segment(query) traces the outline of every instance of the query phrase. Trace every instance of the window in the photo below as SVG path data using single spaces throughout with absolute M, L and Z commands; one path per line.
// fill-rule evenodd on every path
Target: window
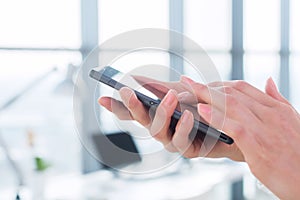
M 5 47 L 23 47 L 56 48 L 79 48 L 81 44 L 80 27 L 80 0 L 66 0 L 62 1 L 56 0 L 46 0 L 42 1 L 34 0 L 28 0 L 24 1 L 20 0 L 12 0 L 5 2 L 1 2 L 0 11 L 0 22 L 1 26 L 0 39 L 0 46 Z
M 29 127 L 44 133 L 44 129 L 39 129 L 41 124 L 51 126 L 44 135 L 39 133 L 39 137 L 61 137 L 62 143 L 68 139 L 66 132 L 73 134 L 72 130 L 67 130 L 67 123 L 71 123 L 72 119 L 61 115 L 57 110 L 67 109 L 65 113 L 70 117 L 72 111 L 71 105 L 67 99 L 53 94 L 54 86 L 64 79 L 64 74 L 69 64 L 79 65 L 82 59 L 82 30 L 80 18 L 82 1 L 78 0 L 46 0 L 42 1 L 34 0 L 12 0 L 0 2 L 0 22 L 1 26 L 0 37 L 0 105 L 13 95 L 21 90 L 36 78 L 55 67 L 59 68 L 58 72 L 54 73 L 17 103 L 5 112 L 1 127 L 7 140 L 11 140 L 11 135 L 20 136 L 14 147 L 24 141 L 24 136 L 16 134 L 21 130 L 24 132 L 26 124 L 22 124 L 18 130 L 11 130 L 12 121 L 16 116 L 30 118 Z M 178 14 L 178 23 L 182 23 L 182 32 L 203 47 L 216 66 L 223 80 L 229 80 L 236 69 L 232 67 L 234 63 L 233 54 L 237 54 L 232 44 L 235 31 L 243 32 L 243 39 L 240 45 L 244 51 L 237 55 L 244 63 L 239 67 L 243 69 L 245 81 L 246 80 L 263 90 L 267 78 L 272 76 L 285 94 L 290 94 L 290 101 L 300 110 L 300 87 L 298 75 L 300 71 L 300 30 L 299 25 L 300 15 L 298 10 L 300 2 L 296 0 L 285 1 L 279 0 L 243 0 L 243 9 L 235 7 L 236 0 L 187 0 L 182 2 L 182 16 Z M 157 0 L 148 1 L 132 0 L 125 1 L 109 0 L 98 0 L 98 30 L 98 45 L 116 35 L 126 31 L 142 28 L 160 28 L 167 29 L 171 28 L 170 16 L 175 17 L 177 10 L 171 4 L 181 1 Z M 118 60 L 114 65 L 123 65 L 136 66 L 154 60 L 159 64 L 170 65 L 170 60 L 168 56 L 157 57 L 156 55 L 136 52 Z M 234 30 L 233 14 L 238 8 L 244 23 L 241 29 Z M 52 158 L 58 166 L 73 166 L 62 164 L 62 153 L 60 158 Z M 61 123 L 60 132 L 54 127 L 55 119 L 60 119 Z M 281 24 L 289 24 L 287 35 L 281 35 L 285 30 L 281 28 Z M 187 74 L 191 74 L 187 62 L 181 67 Z M 186 54 L 200 54 L 192 49 L 185 49 Z M 289 63 L 282 65 L 283 57 L 288 57 Z M 289 41 L 288 49 L 284 49 L 285 41 Z M 102 49 L 103 53 L 110 53 L 110 49 Z M 287 13 L 291 14 L 286 18 L 281 17 Z M 47 146 L 53 143 L 42 143 Z M 22 155 L 21 150 L 16 153 Z M 15 133 L 5 133 L 10 131 Z
M 108 1 L 100 0 L 98 1 L 99 13 L 99 44 L 115 35 L 128 31 L 136 29 L 145 28 L 159 28 L 168 29 L 168 14 L 169 16 L 168 7 L 168 0 L 155 0 L 149 1 L 129 0 L 125 1 L 111 0 Z
M 98 22 L 99 44 L 103 43 L 104 41 L 124 32 L 144 28 L 152 28 L 169 29 L 169 0 L 156 0 L 148 1 L 132 0 L 124 1 L 112 0 L 108 1 L 102 0 L 98 0 Z M 166 53 L 158 52 L 155 50 L 148 50 L 146 51 L 143 50 L 132 52 L 121 57 L 114 61 L 111 65 L 114 67 L 118 68 L 126 66 L 126 70 L 130 70 L 140 66 L 152 64 L 158 65 L 169 66 L 169 55 Z M 106 110 L 100 107 L 101 130 L 106 133 L 111 133 L 120 129 L 119 125 L 114 123 L 114 116 Z M 152 152 L 156 149 L 161 149 L 162 146 L 153 140 L 146 140 L 135 136 L 135 140 L 140 148 L 141 151 Z M 101 56 L 110 54 L 123 51 L 125 47 L 121 47 L 122 49 L 114 48 L 116 49 L 101 49 L 100 59 L 99 61 L 101 65 Z M 100 88 L 101 94 L 107 93 L 111 95 L 114 91 L 113 89 L 109 89 L 104 86 Z M 137 129 L 133 130 L 126 130 L 132 132 L 133 136 L 137 131 Z M 119 122 L 123 125 L 127 122 Z
M 220 1 L 214 0 L 188 0 L 184 2 L 184 34 L 199 44 L 207 53 L 214 63 L 220 75 L 223 80 L 230 80 L 231 64 L 231 58 L 230 54 L 231 46 L 231 0 L 224 0 Z M 190 52 L 193 53 L 199 54 L 199 52 Z M 191 68 L 186 65 L 185 68 Z M 192 50 L 186 50 L 188 52 Z
M 173 28 L 169 18 L 177 15 L 177 27 L 183 27 L 181 32 L 199 44 L 207 53 L 214 63 L 223 80 L 230 80 L 238 69 L 242 69 L 242 73 L 238 74 L 238 79 L 244 79 L 263 91 L 267 78 L 272 77 L 284 94 L 291 94 L 291 100 L 294 105 L 300 105 L 297 101 L 300 97 L 299 89 L 297 85 L 299 71 L 297 66 L 300 64 L 299 47 L 299 30 L 298 22 L 300 18 L 297 10 L 299 2 L 295 0 L 290 1 L 291 5 L 286 7 L 288 1 L 275 0 L 258 1 L 260 0 L 246 0 L 242 1 L 232 0 L 187 0 L 182 2 L 181 10 L 167 1 L 152 1 L 147 3 L 134 0 L 127 1 L 122 3 L 113 1 L 103 1 L 99 0 L 99 33 L 100 43 L 113 36 L 122 32 L 135 29 L 152 27 L 159 28 Z M 239 18 L 243 19 L 239 28 L 235 29 L 233 14 L 238 12 Z M 282 36 L 284 29 L 281 28 L 281 24 L 285 24 L 290 22 L 290 35 Z M 236 34 L 241 34 L 243 38 L 239 42 L 239 49 L 233 45 Z M 188 63 L 184 62 L 182 68 L 184 72 L 192 76 Z M 186 54 L 195 54 L 201 56 L 200 54 L 192 49 L 184 49 Z M 136 60 L 129 61 L 125 59 L 120 63 L 135 64 L 140 62 Z M 283 48 L 286 40 L 291 42 L 290 47 L 290 51 Z M 238 57 L 241 62 L 234 68 L 235 63 L 234 56 Z M 282 64 L 285 56 L 289 57 L 290 63 Z M 290 19 L 281 17 L 291 10 Z M 176 4 L 180 6 L 180 1 L 171 1 Z M 288 75 L 284 75 L 283 71 L 289 71 Z M 291 87 L 286 86 L 290 81 Z M 169 59 L 164 61 L 172 63 Z M 144 58 L 140 60 L 146 61 L 147 59 Z M 243 6 L 236 6 L 237 3 Z M 137 8 L 132 9 L 132 5 Z
M 245 80 L 258 87 L 261 89 L 264 89 L 265 83 L 268 77 L 273 77 L 277 83 L 279 83 L 280 59 L 279 55 L 280 45 L 280 1 L 278 0 L 273 1 L 271 0 L 264 1 L 254 0 L 244 0 L 244 47 L 245 51 L 244 60 L 244 74 Z
M 66 96 L 59 94 L 55 94 L 55 87 L 64 80 L 66 71 L 69 64 L 79 65 L 82 59 L 80 48 L 81 44 L 80 19 L 80 0 L 46 0 L 42 1 L 34 0 L 11 0 L 13 1 L 0 1 L 0 22 L 1 26 L 0 37 L 0 106 L 14 95 L 20 92 L 50 70 L 57 68 L 57 71 L 51 73 L 43 80 L 35 84 L 33 88 L 8 109 L 1 111 L 1 133 L 15 157 L 16 161 L 22 163 L 22 169 L 26 171 L 32 170 L 33 166 L 33 159 L 32 154 L 37 153 L 42 156 L 52 164 L 52 173 L 72 173 L 80 171 L 79 143 L 73 128 L 72 101 L 72 96 Z M 29 129 L 35 133 L 35 150 L 30 149 L 27 143 L 27 132 Z M 14 185 L 14 178 L 12 173 L 8 173 L 2 176 L 4 180 L 0 186 L 5 186 Z M 1 165 L 9 165 L 2 155 L 0 161 Z M 66 161 L 66 157 L 71 158 Z

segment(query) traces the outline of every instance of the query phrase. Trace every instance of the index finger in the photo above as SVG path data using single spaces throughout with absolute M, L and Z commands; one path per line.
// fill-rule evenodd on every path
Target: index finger
M 208 84 L 208 86 L 213 87 L 228 86 L 233 88 L 250 97 L 264 105 L 269 107 L 273 107 L 274 105 L 274 101 L 271 97 L 267 95 L 263 92 L 257 88 L 244 81 L 240 80 L 235 80 L 237 81 L 216 82 L 213 82 Z

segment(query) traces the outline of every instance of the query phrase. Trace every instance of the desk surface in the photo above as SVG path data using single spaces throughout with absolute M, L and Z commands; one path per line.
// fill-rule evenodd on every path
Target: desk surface
M 100 171 L 85 175 L 68 175 L 48 178 L 46 184 L 45 199 L 70 199 L 74 200 L 79 199 L 100 200 L 104 199 L 109 200 L 118 200 L 122 199 L 135 200 L 139 199 L 147 200 L 186 199 L 194 197 L 198 197 L 205 194 L 218 185 L 225 182 L 229 184 L 234 181 L 240 179 L 247 170 L 244 164 L 236 164 L 225 162 L 215 162 L 201 161 L 193 162 L 192 167 L 186 167 L 178 173 L 151 179 L 143 179 L 143 177 L 122 178 L 117 178 L 111 173 L 107 171 Z M 23 192 L 23 200 L 32 198 L 25 198 L 31 196 L 30 192 L 28 189 Z
M 103 199 L 116 200 L 125 199 L 132 200 L 139 199 L 148 200 L 183 199 L 200 196 L 206 193 L 217 185 L 224 182 L 231 182 L 240 178 L 246 170 L 244 165 L 234 164 L 230 164 L 222 162 L 213 163 L 200 161 L 201 162 L 196 163 L 195 162 L 191 168 L 186 168 L 177 174 L 165 176 L 153 179 L 143 179 L 139 177 L 138 180 L 130 179 L 115 178 L 110 172 L 101 171 L 83 176 L 70 178 L 72 179 L 63 178 L 59 181 L 51 182 L 46 194 L 52 199 L 61 198 L 57 192 L 58 190 L 65 195 L 64 198 L 73 199 Z M 69 191 L 64 189 L 69 188 Z M 77 193 L 75 196 L 73 192 Z

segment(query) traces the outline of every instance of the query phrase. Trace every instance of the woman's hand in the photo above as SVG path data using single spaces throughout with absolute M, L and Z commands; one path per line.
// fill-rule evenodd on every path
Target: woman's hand
M 189 134 L 193 126 L 194 118 L 199 119 L 197 112 L 197 103 L 200 102 L 204 103 L 204 101 L 200 99 L 195 99 L 189 91 L 188 93 L 186 83 L 180 82 L 163 82 L 139 76 L 135 76 L 135 78 L 139 83 L 162 99 L 161 103 L 158 107 L 154 116 L 151 116 L 148 111 L 138 99 L 133 91 L 128 88 L 122 88 L 120 91 L 120 95 L 122 99 L 122 102 L 116 100 L 109 97 L 101 97 L 98 102 L 107 109 L 115 114 L 120 120 L 135 120 L 147 128 L 152 136 L 163 144 L 168 151 L 173 152 L 180 152 L 183 156 L 191 158 L 194 157 L 205 156 L 214 158 L 219 157 L 227 157 L 234 160 L 240 161 L 244 160 L 243 155 L 236 145 L 237 144 L 229 145 L 218 141 L 215 145 L 213 149 L 209 149 L 205 152 L 205 147 L 201 149 L 202 141 L 198 139 L 191 141 L 189 137 Z M 177 107 L 178 110 L 185 110 L 176 127 L 175 133 L 171 135 L 169 128 L 171 117 Z M 181 109 L 177 106 L 180 105 Z M 185 98 L 187 96 L 190 98 Z
M 181 80 L 188 85 L 188 91 L 196 95 L 198 99 L 206 103 L 198 103 L 198 112 L 203 118 L 214 126 L 218 126 L 226 115 L 222 130 L 234 139 L 235 143 L 242 153 L 251 170 L 256 177 L 275 194 L 282 199 L 299 199 L 300 193 L 299 187 L 300 179 L 300 116 L 290 104 L 278 91 L 272 79 L 268 79 L 266 87 L 266 94 L 243 81 L 223 82 L 212 83 L 207 86 L 202 84 L 197 83 L 185 77 Z M 216 97 L 225 95 L 225 106 L 217 97 L 213 102 L 211 97 Z M 190 95 L 186 95 L 187 100 Z
M 223 131 L 235 140 L 234 145 L 227 145 L 219 141 L 208 155 L 208 157 L 228 157 L 234 160 L 245 160 L 253 173 L 260 181 L 279 197 L 283 199 L 298 199 L 300 192 L 298 188 L 300 181 L 300 116 L 290 104 L 278 91 L 272 79 L 268 79 L 266 87 L 266 93 L 262 92 L 254 87 L 243 81 L 217 82 L 207 85 L 197 83 L 186 77 L 183 77 L 180 82 L 176 82 L 170 83 L 157 81 L 143 77 L 137 77 L 138 82 L 142 83 L 148 89 L 157 95 L 162 101 L 158 107 L 154 119 L 149 115 L 148 111 L 137 98 L 132 90 L 128 88 L 121 88 L 120 93 L 123 103 L 109 97 L 100 97 L 99 103 L 117 115 L 121 119 L 130 120 L 136 120 L 149 129 L 152 136 L 164 144 L 169 151 L 178 151 L 187 157 L 194 157 L 201 156 L 200 151 L 201 142 L 197 141 L 190 141 L 188 136 L 193 124 L 195 109 L 196 107 L 202 118 L 213 126 Z M 170 118 L 179 102 L 182 104 L 193 104 L 183 114 L 176 128 L 176 131 L 173 136 L 169 131 Z

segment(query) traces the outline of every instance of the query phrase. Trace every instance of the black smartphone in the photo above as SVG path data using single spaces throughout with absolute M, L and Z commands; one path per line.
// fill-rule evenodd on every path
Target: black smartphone
M 234 142 L 232 138 L 226 135 L 220 131 L 208 125 L 203 122 L 196 120 L 194 120 L 194 125 L 189 138 L 195 139 L 193 138 L 200 138 L 202 141 L 206 135 L 210 137 L 214 138 L 227 144 L 231 144 Z M 111 87 L 119 91 L 122 87 L 129 87 L 119 82 L 112 77 L 121 76 L 123 73 L 109 66 L 106 66 L 100 70 L 92 69 L 90 72 L 89 76 L 94 79 Z M 154 99 L 141 93 L 141 92 L 134 90 L 135 93 L 138 99 L 142 102 L 144 106 L 148 108 L 148 109 L 153 108 L 155 109 L 160 103 L 160 99 Z M 177 124 L 182 114 L 179 110 L 175 110 L 171 118 L 170 127 L 169 127 L 171 132 L 174 133 Z

